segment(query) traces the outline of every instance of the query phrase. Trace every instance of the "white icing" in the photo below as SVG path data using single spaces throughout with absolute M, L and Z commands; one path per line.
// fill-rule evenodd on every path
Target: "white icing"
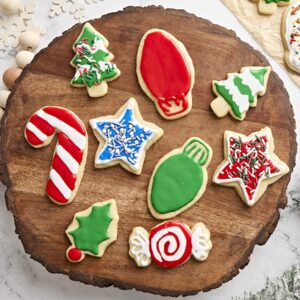
M 152 250 L 153 255 L 155 259 L 161 262 L 166 261 L 170 262 L 179 260 L 185 252 L 187 244 L 186 238 L 180 227 L 175 226 L 171 226 L 173 227 L 166 228 L 159 231 L 152 237 L 150 246 Z M 179 246 L 177 243 L 175 237 L 168 233 L 172 233 L 176 235 L 179 241 Z M 168 243 L 168 252 L 173 253 L 169 255 L 165 252 L 165 248 Z M 178 250 L 175 252 L 176 248 Z
M 130 245 L 129 253 L 131 257 L 135 260 L 136 264 L 140 267 L 145 267 L 151 264 L 151 257 L 149 249 L 149 245 L 148 234 L 144 229 L 140 227 L 135 227 L 137 228 L 134 228 L 129 238 L 129 247 Z
M 80 133 L 72 127 L 61 120 L 49 114 L 42 110 L 39 110 L 37 113 L 38 116 L 45 120 L 52 126 L 67 135 L 74 143 L 79 149 L 84 150 L 86 146 L 86 137 Z
M 49 137 L 45 134 L 38 128 L 32 123 L 30 122 L 28 122 L 26 126 L 27 129 L 37 136 L 37 138 L 43 142 L 47 140 L 48 138 Z
M 210 239 L 210 234 L 208 230 L 203 223 L 198 223 L 193 227 L 192 232 L 192 254 L 197 260 L 202 261 L 206 260 L 212 247 L 212 245 Z
M 232 95 L 232 99 L 239 107 L 239 109 L 241 113 L 247 112 L 249 109 L 249 103 L 248 96 L 246 95 L 241 94 L 238 88 L 234 83 L 234 81 L 235 75 L 231 76 L 226 80 L 220 82 L 221 85 L 225 85 L 223 86 L 228 90 L 230 95 Z
M 300 19 L 300 10 L 299 10 L 292 15 L 291 13 L 295 7 L 299 6 L 300 5 L 300 1 L 295 1 L 290 7 L 286 17 L 286 21 L 285 28 L 286 32 L 285 36 L 287 47 L 288 45 L 289 53 L 289 58 L 290 64 L 300 71 L 300 36 L 295 36 L 296 41 L 291 44 L 290 42 L 291 36 L 291 34 L 295 33 L 300 35 L 300 24 L 297 23 L 297 20 Z
M 61 145 L 57 145 L 56 152 L 57 154 L 66 165 L 72 174 L 77 175 L 79 170 L 79 165 L 77 161 L 73 158 L 71 154 L 64 149 Z
M 69 199 L 71 196 L 72 192 L 68 186 L 66 184 L 62 178 L 57 172 L 55 169 L 52 169 L 50 172 L 50 177 L 55 186 L 56 186 L 66 199 Z
M 242 83 L 250 88 L 253 96 L 264 91 L 265 89 L 264 87 L 256 77 L 252 75 L 249 69 L 245 69 L 239 76 L 242 79 Z

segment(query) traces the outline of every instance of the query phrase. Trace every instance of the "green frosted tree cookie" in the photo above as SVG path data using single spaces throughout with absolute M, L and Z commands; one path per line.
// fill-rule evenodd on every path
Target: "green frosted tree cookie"
M 256 107 L 257 103 L 257 97 L 265 95 L 269 75 L 271 71 L 271 67 L 246 67 L 241 69 L 241 73 L 228 74 L 228 78 L 226 80 L 218 81 L 213 81 L 213 90 L 217 97 L 216 99 L 211 102 L 211 107 L 215 114 L 220 118 L 225 116 L 229 113 L 236 119 L 241 121 L 245 118 L 246 114 L 250 107 Z

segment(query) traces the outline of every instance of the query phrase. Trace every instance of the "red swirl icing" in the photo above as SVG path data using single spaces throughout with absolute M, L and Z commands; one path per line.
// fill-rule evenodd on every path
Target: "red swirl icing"
M 179 222 L 175 221 L 167 221 L 155 227 L 150 231 L 149 238 L 149 248 L 152 260 L 158 265 L 166 268 L 175 267 L 180 265 L 187 261 L 191 255 L 192 249 L 192 243 L 191 232 L 189 228 L 185 225 Z

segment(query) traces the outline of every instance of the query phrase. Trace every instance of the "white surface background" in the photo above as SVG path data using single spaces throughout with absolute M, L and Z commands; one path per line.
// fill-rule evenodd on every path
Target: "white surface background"
M 40 264 L 32 260 L 25 254 L 22 244 L 14 232 L 15 228 L 12 215 L 7 212 L 4 199 L 4 187 L 0 186 L 0 251 L 0 299 L 70 299 L 74 300 L 86 298 L 91 299 L 119 299 L 128 300 L 141 299 L 146 300 L 159 298 L 160 297 L 133 291 L 122 291 L 113 287 L 101 289 L 70 281 L 67 276 L 48 273 Z M 208 293 L 200 293 L 195 296 L 188 297 L 185 299 L 224 300 L 237 296 L 243 296 L 245 291 L 257 291 L 263 288 L 268 277 L 272 279 L 278 276 L 293 265 L 300 263 L 300 238 L 299 234 L 300 222 L 300 205 L 296 206 L 297 200 L 300 201 L 300 179 L 299 158 L 298 154 L 297 162 L 288 191 L 289 199 L 289 206 L 281 212 L 281 217 L 278 226 L 265 246 L 256 246 L 252 255 L 249 265 L 235 278 L 221 287 Z M 98 4 L 90 5 L 86 12 L 86 19 L 95 18 L 107 13 L 117 11 L 127 6 L 145 6 L 153 4 L 162 5 L 166 7 L 179 8 L 208 19 L 213 22 L 234 30 L 240 38 L 265 54 L 255 41 L 251 37 L 249 33 L 240 25 L 236 19 L 223 5 L 219 0 L 202 1 L 188 0 L 183 1 L 177 0 L 154 1 L 138 0 L 123 1 L 117 0 L 105 0 Z M 50 5 L 50 0 L 39 1 L 33 20 L 48 30 L 47 34 L 42 39 L 41 48 L 46 47 L 50 41 L 75 23 L 73 17 L 67 14 L 51 19 L 47 18 Z M 284 71 L 268 57 L 274 69 L 281 77 L 289 93 L 297 120 L 300 115 L 300 107 L 299 90 L 291 81 Z M 7 66 L 14 66 L 14 61 L 12 57 L 0 59 L 1 74 Z

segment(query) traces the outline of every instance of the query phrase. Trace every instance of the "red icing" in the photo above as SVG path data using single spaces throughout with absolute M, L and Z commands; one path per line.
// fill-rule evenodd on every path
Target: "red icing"
M 78 117 L 77 117 L 71 112 L 63 108 L 57 107 L 53 107 L 49 106 L 42 109 L 49 114 L 61 120 L 75 129 L 79 132 L 84 135 L 86 134 L 86 131 L 84 125 L 80 122 L 78 121 Z
M 64 179 L 64 181 L 68 187 L 72 190 L 75 188 L 76 176 L 73 174 L 71 172 L 60 157 L 56 154 L 55 154 L 53 158 L 52 164 L 52 168 L 56 170 L 59 175 Z
M 244 189 L 249 200 L 252 201 L 259 187 L 259 180 L 260 178 L 264 179 L 280 173 L 280 170 L 276 167 L 268 156 L 268 152 L 267 148 L 268 144 L 268 138 L 266 134 L 262 136 L 257 136 L 249 141 L 243 142 L 240 138 L 230 137 L 229 140 L 229 162 L 218 172 L 217 179 L 220 180 L 241 179 L 242 181 L 241 185 Z
M 44 107 L 43 111 L 55 117 L 78 131 L 86 137 L 86 131 L 84 125 L 78 117 L 66 109 L 57 107 Z M 55 152 L 52 162 L 52 167 L 59 175 L 72 192 L 74 190 L 77 178 L 77 174 L 73 174 L 63 160 Z M 78 148 L 75 144 L 63 131 L 58 134 L 58 144 L 75 159 L 78 163 L 80 165 L 82 161 L 84 152 Z M 56 129 L 36 113 L 28 120 L 37 127 L 42 132 L 49 137 L 53 135 Z M 65 198 L 59 189 L 49 177 L 46 189 L 47 193 L 51 199 L 58 203 L 64 204 L 68 203 L 69 200 Z M 30 144 L 36 146 L 43 146 L 44 142 L 39 139 L 35 134 L 26 127 L 25 132 L 25 137 Z
M 66 199 L 56 186 L 54 184 L 50 178 L 47 183 L 46 189 L 46 193 L 54 200 L 55 200 L 55 202 L 63 204 L 67 204 L 68 203 L 68 199 Z
M 191 231 L 183 224 L 179 222 L 175 221 L 169 221 L 161 224 L 155 227 L 150 231 L 149 238 L 150 245 L 149 248 L 152 260 L 158 265 L 167 268 L 179 266 L 189 259 L 192 251 L 192 246 Z M 156 247 L 156 250 L 161 254 L 162 254 L 157 246 L 163 241 L 161 240 L 167 237 L 167 236 L 172 238 L 176 241 L 176 245 L 175 249 L 171 249 L 169 244 L 167 241 L 163 246 L 163 250 L 164 254 L 172 256 L 177 252 L 182 242 L 185 243 L 185 250 L 182 256 L 176 260 L 171 261 L 162 259 L 162 261 L 158 260 L 155 256 L 154 252 L 152 247 Z M 184 241 L 180 240 L 174 232 L 170 232 L 166 233 L 158 240 L 156 244 L 154 244 L 153 239 L 157 233 L 158 233 L 162 230 L 166 229 L 170 229 L 173 227 L 177 227 L 183 234 L 185 238 Z
M 36 135 L 26 128 L 25 131 L 25 136 L 27 140 L 31 145 L 35 146 L 42 145 L 43 143 Z
M 69 260 L 73 262 L 77 262 L 81 260 L 83 254 L 82 251 L 75 247 L 71 248 L 69 248 L 67 252 L 67 256 Z
M 33 123 L 35 126 L 39 128 L 42 132 L 48 136 L 50 136 L 55 133 L 55 128 L 51 125 L 45 120 L 40 117 L 36 114 L 35 114 L 30 118 L 29 122 Z
M 62 146 L 67 152 L 71 153 L 73 158 L 80 164 L 82 160 L 83 156 L 83 151 L 82 151 L 64 134 L 59 134 L 58 140 L 58 144 Z
M 160 31 L 156 31 L 148 34 L 144 41 L 141 60 L 140 69 L 141 74 L 146 85 L 151 93 L 157 100 L 160 108 L 166 116 L 174 116 L 180 114 L 188 109 L 188 102 L 186 97 L 191 89 L 191 71 L 187 62 L 180 48 L 176 44 L 175 42 Z M 170 105 L 175 103 L 177 107 L 174 111 L 170 112 Z

